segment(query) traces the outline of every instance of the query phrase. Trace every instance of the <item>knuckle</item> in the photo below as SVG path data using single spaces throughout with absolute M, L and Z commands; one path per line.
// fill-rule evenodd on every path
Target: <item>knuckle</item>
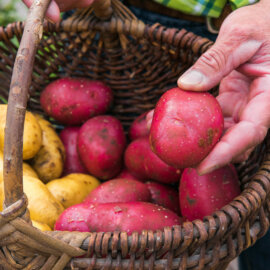
M 203 54 L 200 58 L 200 62 L 204 65 L 206 65 L 213 69 L 213 71 L 218 72 L 223 69 L 226 64 L 227 59 L 226 58 L 226 54 L 225 56 L 224 52 L 219 49 L 215 48 L 211 48 L 211 49 Z
M 226 29 L 223 29 L 227 34 L 231 38 L 224 42 L 232 43 L 235 41 L 239 42 L 239 40 L 246 40 L 249 36 L 252 31 L 251 32 L 250 26 L 241 24 L 238 23 L 236 26 L 236 24 L 223 27 Z
M 265 138 L 267 134 L 268 129 L 269 128 L 262 126 L 258 128 L 258 135 L 256 144 L 258 144 L 262 142 Z
M 253 24 L 250 23 L 250 19 L 248 16 L 244 16 L 240 10 L 235 10 L 235 12 L 231 13 L 225 20 L 222 25 L 220 31 L 220 36 L 226 36 L 226 39 L 222 40 L 225 42 L 229 42 L 228 43 L 232 42 L 233 39 L 238 40 L 245 39 L 253 33 L 254 33 L 254 28 Z

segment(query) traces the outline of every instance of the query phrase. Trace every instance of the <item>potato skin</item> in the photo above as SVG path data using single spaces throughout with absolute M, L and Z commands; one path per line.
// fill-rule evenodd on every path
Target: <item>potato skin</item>
M 142 137 L 131 142 L 128 146 L 125 152 L 125 165 L 131 173 L 140 179 L 144 180 L 144 181 L 152 179 L 162 183 L 175 183 L 179 181 L 180 177 L 180 170 L 172 167 L 161 160 L 152 150 L 149 141 L 148 137 Z
M 133 175 L 125 168 L 119 173 L 121 174 L 119 174 L 114 178 L 118 178 L 129 179 L 141 182 L 145 182 L 143 181 L 140 179 L 139 179 Z
M 42 131 L 38 122 L 32 113 L 26 110 L 24 126 L 23 145 L 23 159 L 26 160 L 30 159 L 35 156 L 40 149 L 42 142 Z M 0 107 L 0 150 L 3 151 L 4 149 L 4 133 L 6 121 L 7 108 L 7 104 L 1 104 Z
M 149 136 L 149 129 L 147 128 L 147 124 L 146 117 L 149 112 L 147 111 L 136 118 L 131 125 L 129 131 L 129 138 L 132 140 L 138 139 L 138 138 L 147 136 L 148 134 Z
M 75 231 L 86 232 L 90 232 L 90 230 L 88 226 L 88 220 L 89 216 L 91 213 L 91 209 L 92 205 L 90 204 L 86 204 L 82 203 L 80 204 L 74 205 L 64 210 L 56 222 L 54 228 L 54 230 L 65 231 Z
M 59 135 L 62 142 L 65 148 L 66 156 L 65 163 L 64 161 L 64 166 L 63 175 L 66 175 L 74 173 L 79 173 L 86 174 L 87 172 L 86 168 L 83 165 L 79 157 L 78 151 L 77 148 L 77 138 L 79 133 L 80 127 L 65 127 L 60 133 Z
M 56 200 L 43 182 L 36 178 L 28 176 L 23 176 L 23 187 L 24 191 L 27 196 L 28 200 L 28 207 L 30 214 L 31 219 L 39 222 L 47 224 L 51 228 L 53 228 L 55 222 L 58 218 L 60 214 L 64 211 L 64 208 L 59 201 Z
M 144 182 L 148 180 L 150 180 L 145 169 L 145 163 L 146 153 L 148 153 L 149 149 L 149 147 L 146 140 L 138 139 L 133 141 L 127 146 L 127 147 L 124 154 L 124 158 L 125 166 L 131 174 L 135 176 L 136 178 L 140 179 Z
M 154 182 L 146 182 L 146 184 L 151 194 L 151 198 L 150 202 L 156 204 L 160 205 L 174 212 L 179 215 L 180 215 L 179 199 L 179 195 L 177 190 L 176 190 L 171 186 Z
M 150 201 L 151 196 L 149 190 L 145 184 L 138 181 L 127 179 L 113 179 L 103 183 L 98 187 L 90 192 L 84 201 L 86 203 L 100 203 L 121 202 L 145 201 Z
M 4 192 L 3 175 L 3 154 L 0 150 L 0 211 L 4 210 L 3 209 L 4 197 Z M 23 176 L 27 176 L 31 177 L 38 178 L 38 176 L 37 174 L 30 165 L 24 162 L 23 163 Z
M 197 174 L 196 170 L 192 168 L 188 168 L 184 170 L 180 181 L 179 190 L 179 201 L 182 215 L 188 220 L 203 219 L 204 216 L 211 215 L 214 211 L 219 210 L 228 203 L 230 202 L 241 193 L 239 180 L 238 179 L 237 173 L 233 165 L 227 165 L 208 174 L 200 176 Z
M 50 230 L 54 227 L 54 223 L 58 218 L 60 214 L 64 211 L 64 208 L 60 202 L 54 198 L 44 183 L 37 178 L 29 175 L 23 174 L 23 190 L 27 197 L 28 201 L 28 208 L 30 215 L 31 220 L 33 221 L 33 225 L 38 228 L 42 230 L 49 230 L 48 228 L 49 226 Z M 1 174 L 0 179 L 0 212 L 3 208 L 4 196 L 4 191 L 3 178 Z
M 34 228 L 35 227 L 40 230 L 43 231 L 52 231 L 52 230 L 47 224 L 39 222 L 32 220 L 32 224 Z
M 90 118 L 97 115 L 104 114 L 110 107 L 113 99 L 113 95 L 110 88 L 100 81 L 93 81 L 86 78 L 71 78 L 65 77 L 54 81 L 48 85 L 41 93 L 40 102 L 44 111 L 62 124 L 71 125 L 79 125 L 86 121 Z
M 204 92 L 198 92 L 184 91 L 178 88 L 173 88 L 162 95 L 156 106 L 150 131 L 150 142 L 155 153 L 165 162 L 170 165 L 180 169 L 195 166 L 204 159 L 218 141 L 223 131 L 224 120 L 220 106 L 215 98 L 211 94 Z
M 106 115 L 93 117 L 83 124 L 79 132 L 78 139 L 78 150 L 80 158 L 89 173 L 99 179 L 106 180 L 111 179 L 119 173 L 122 167 L 124 150 L 126 145 L 126 140 L 122 125 L 119 120 L 114 117 Z
M 164 227 L 178 225 L 182 224 L 181 218 L 171 211 L 160 206 L 145 202 L 130 202 L 128 203 L 117 203 L 95 204 L 82 204 L 73 206 L 65 210 L 61 215 L 55 225 L 55 230 L 70 231 L 108 232 L 119 231 L 126 231 L 128 235 L 135 231 L 140 233 L 144 230 L 162 230 Z
M 65 149 L 61 140 L 55 131 L 50 122 L 49 122 L 38 115 L 35 115 L 42 130 L 42 137 L 43 135 L 42 145 L 39 151 L 35 156 L 30 162 L 32 166 L 37 173 L 40 179 L 45 183 L 53 179 L 59 178 L 62 175 L 65 158 Z
M 38 178 L 38 175 L 37 174 L 32 167 L 28 164 L 24 162 L 23 163 L 23 175 L 27 176 L 31 176 L 32 177 Z
M 58 179 L 53 180 L 46 184 L 47 187 L 53 196 L 66 208 L 67 208 L 73 205 L 81 203 L 87 196 L 90 192 L 99 186 L 100 182 L 94 177 L 86 174 L 74 173 L 75 174 L 70 174 Z
M 24 192 L 28 199 L 28 208 L 31 219 L 34 227 L 38 228 L 43 231 L 52 230 L 55 222 L 59 216 L 64 210 L 63 206 L 55 199 L 46 187 L 38 178 L 23 174 L 23 182 Z M 4 197 L 4 187 L 2 173 L 0 179 L 0 211 L 4 210 L 3 209 Z

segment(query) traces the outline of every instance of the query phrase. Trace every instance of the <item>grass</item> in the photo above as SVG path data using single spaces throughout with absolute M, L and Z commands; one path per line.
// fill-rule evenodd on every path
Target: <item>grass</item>
M 22 0 L 0 0 L 0 26 L 5 26 L 10 23 L 21 19 L 18 13 L 18 8 L 17 10 L 16 5 Z

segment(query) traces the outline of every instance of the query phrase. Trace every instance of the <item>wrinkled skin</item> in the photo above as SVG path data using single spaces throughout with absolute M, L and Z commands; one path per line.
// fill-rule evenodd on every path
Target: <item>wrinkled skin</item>
M 94 2 L 99 0 L 76 0 L 78 1 L 70 0 L 53 0 L 48 8 L 46 16 L 50 21 L 57 22 L 60 20 L 60 12 L 70 10 L 76 8 L 83 8 L 87 7 L 93 3 Z M 27 7 L 30 7 L 33 2 L 33 0 L 23 0 Z
M 206 91 L 217 85 L 220 81 L 220 92 L 217 98 L 222 108 L 225 119 L 225 127 L 227 130 L 223 137 L 210 153 L 200 164 L 197 169 L 200 174 L 205 174 L 223 166 L 231 162 L 240 162 L 246 160 L 256 145 L 260 143 L 265 138 L 267 131 L 270 126 L 270 112 L 269 108 L 270 102 L 270 29 L 269 25 L 270 15 L 269 11 L 270 7 L 270 1 L 266 0 L 261 0 L 258 4 L 247 6 L 234 11 L 224 22 L 214 46 L 201 56 L 193 66 L 183 75 L 178 79 L 178 86 L 185 90 L 198 91 Z M 191 71 L 196 71 L 192 75 Z

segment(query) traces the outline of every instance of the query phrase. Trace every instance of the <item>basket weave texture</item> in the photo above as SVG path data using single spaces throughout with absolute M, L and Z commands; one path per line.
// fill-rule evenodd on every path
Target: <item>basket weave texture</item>
M 12 175 L 14 182 L 8 175 L 4 175 L 5 195 L 10 199 L 5 202 L 7 206 L 0 216 L 0 265 L 4 270 L 15 269 L 124 269 L 223 269 L 228 263 L 265 234 L 269 227 L 270 206 L 268 199 L 270 187 L 270 170 L 269 135 L 264 142 L 255 149 L 248 161 L 236 167 L 242 184 L 242 194 L 233 201 L 212 215 L 192 222 L 186 222 L 181 226 L 176 226 L 159 231 L 144 231 L 140 234 L 135 232 L 129 237 L 126 232 L 87 233 L 73 232 L 42 232 L 31 226 L 27 209 L 27 199 L 24 194 L 16 191 L 17 175 Z M 204 52 L 213 44 L 208 39 L 202 38 L 184 30 L 166 28 L 158 24 L 146 25 L 140 21 L 124 6 L 117 0 L 100 0 L 99 6 L 77 11 L 73 16 L 55 25 L 44 22 L 43 37 L 34 56 L 34 69 L 24 70 L 25 74 L 32 73 L 27 109 L 36 112 L 43 113 L 39 103 L 40 91 L 51 81 L 64 76 L 86 77 L 103 81 L 113 89 L 115 101 L 111 113 L 121 120 L 126 129 L 135 117 L 153 108 L 161 94 L 176 84 L 177 78 Z M 0 95 L 5 103 L 13 86 L 10 78 L 20 67 L 17 60 L 13 69 L 18 46 L 25 28 L 24 23 L 17 22 L 0 29 Z M 11 146 L 5 141 L 5 167 L 8 161 Z M 21 155 L 11 156 L 11 160 L 22 162 Z M 14 170 L 21 174 L 21 166 L 15 164 Z M 9 99 L 10 111 L 14 108 Z M 217 95 L 217 88 L 211 93 Z

